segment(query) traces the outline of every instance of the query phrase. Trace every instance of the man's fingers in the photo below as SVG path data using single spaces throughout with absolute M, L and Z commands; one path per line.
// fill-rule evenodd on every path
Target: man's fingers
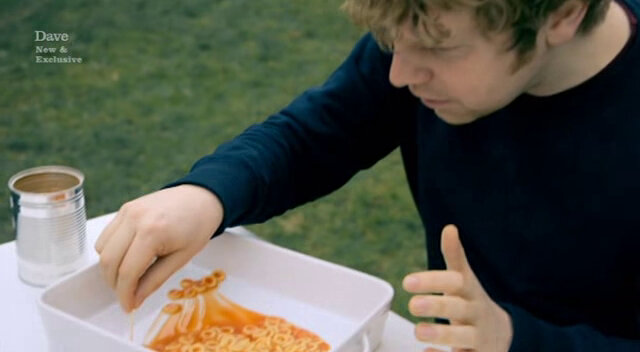
M 477 318 L 470 302 L 457 296 L 446 296 L 422 295 L 420 296 L 414 296 L 409 303 L 409 310 L 414 316 L 423 317 L 433 317 L 442 318 L 458 322 L 463 324 L 470 323 Z
M 103 274 L 107 282 L 112 288 L 116 287 L 117 278 L 119 269 L 124 258 L 133 239 L 134 235 L 133 231 L 124 220 L 117 229 L 111 234 L 107 245 L 105 246 L 100 254 L 100 263 Z
M 442 231 L 441 248 L 448 270 L 455 270 L 463 273 L 471 269 L 470 268 L 464 250 L 459 238 L 458 229 L 453 225 L 446 225 Z
M 454 295 L 459 294 L 464 287 L 464 279 L 461 273 L 454 271 L 441 271 L 433 270 L 422 272 L 414 273 L 406 276 L 403 282 L 403 286 L 405 290 L 411 293 L 442 293 Z
M 137 233 L 135 238 L 131 244 L 118 269 L 117 278 L 115 289 L 124 310 L 129 311 L 135 308 L 134 303 L 134 295 L 137 288 L 139 280 L 154 261 L 158 255 L 157 245 L 153 243 L 153 238 L 150 234 Z
M 156 290 L 171 276 L 188 262 L 192 256 L 189 253 L 183 252 L 177 252 L 161 258 L 151 265 L 145 273 L 140 279 L 135 294 L 133 306 L 137 308 L 144 300 Z
M 469 349 L 474 349 L 476 346 L 476 328 L 468 325 L 449 325 L 435 324 L 421 323 L 416 325 L 415 334 L 418 339 L 422 341 L 439 345 L 443 345 L 450 346 L 454 348 Z
M 122 218 L 121 212 L 118 212 L 115 217 L 103 230 L 101 234 L 97 240 L 94 246 L 95 249 L 98 254 L 101 254 L 105 246 L 108 242 L 110 238 L 119 226 Z

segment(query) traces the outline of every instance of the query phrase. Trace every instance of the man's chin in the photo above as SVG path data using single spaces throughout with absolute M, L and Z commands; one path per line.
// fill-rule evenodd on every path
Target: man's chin
M 463 125 L 468 124 L 476 120 L 481 117 L 481 115 L 470 112 L 453 111 L 448 109 L 435 109 L 434 111 L 437 116 L 442 120 L 448 124 L 453 125 Z

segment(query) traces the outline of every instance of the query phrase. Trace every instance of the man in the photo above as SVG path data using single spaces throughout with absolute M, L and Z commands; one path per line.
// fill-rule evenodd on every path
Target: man
M 322 87 L 311 89 L 262 124 L 253 127 L 195 164 L 191 173 L 168 188 L 125 204 L 96 244 L 107 281 L 114 287 L 126 311 L 137 305 L 205 245 L 211 234 L 231 225 L 263 221 L 341 187 L 356 171 L 368 168 L 399 145 L 402 152 L 409 184 L 426 229 L 431 271 L 409 274 L 404 281 L 404 289 L 416 294 L 410 302 L 410 312 L 416 316 L 448 319 L 450 324 L 418 323 L 415 336 L 423 341 L 452 346 L 457 350 L 491 351 L 640 351 L 640 218 L 637 202 L 640 197 L 640 116 L 635 112 L 640 90 L 640 42 L 637 35 L 638 0 L 612 2 L 605 0 L 347 0 L 344 7 L 356 21 L 369 27 L 373 34 L 363 37 L 347 59 Z

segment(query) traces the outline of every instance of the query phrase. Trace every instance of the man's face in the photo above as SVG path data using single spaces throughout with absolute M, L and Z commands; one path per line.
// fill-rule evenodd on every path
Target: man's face
M 510 41 L 509 33 L 481 34 L 469 10 L 460 10 L 439 13 L 439 22 L 449 31 L 449 35 L 439 43 L 425 43 L 419 40 L 408 24 L 400 28 L 400 34 L 393 44 L 393 58 L 389 76 L 391 83 L 397 87 L 407 86 L 413 95 L 421 99 L 422 103 L 435 111 L 438 116 L 449 124 L 465 124 L 487 115 L 507 105 L 519 95 L 535 84 L 535 76 L 541 64 L 541 48 L 537 48 L 536 53 L 532 60 L 513 73 L 517 57 L 515 51 L 506 49 Z

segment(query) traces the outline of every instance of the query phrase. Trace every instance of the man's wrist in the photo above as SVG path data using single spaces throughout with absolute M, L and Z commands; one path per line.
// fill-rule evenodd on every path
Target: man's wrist
M 206 225 L 210 230 L 211 235 L 218 230 L 224 218 L 224 208 L 221 201 L 217 195 L 208 189 L 199 185 L 189 184 L 184 184 L 176 186 L 176 188 L 180 188 L 190 193 L 190 195 L 194 201 L 198 206 L 197 208 L 202 210 L 201 218 L 208 223 Z
M 509 313 L 503 308 L 500 305 L 496 304 L 497 308 L 499 311 L 499 317 L 500 324 L 498 337 L 500 341 L 501 351 L 506 352 L 510 351 L 513 338 L 513 322 L 511 317 Z

